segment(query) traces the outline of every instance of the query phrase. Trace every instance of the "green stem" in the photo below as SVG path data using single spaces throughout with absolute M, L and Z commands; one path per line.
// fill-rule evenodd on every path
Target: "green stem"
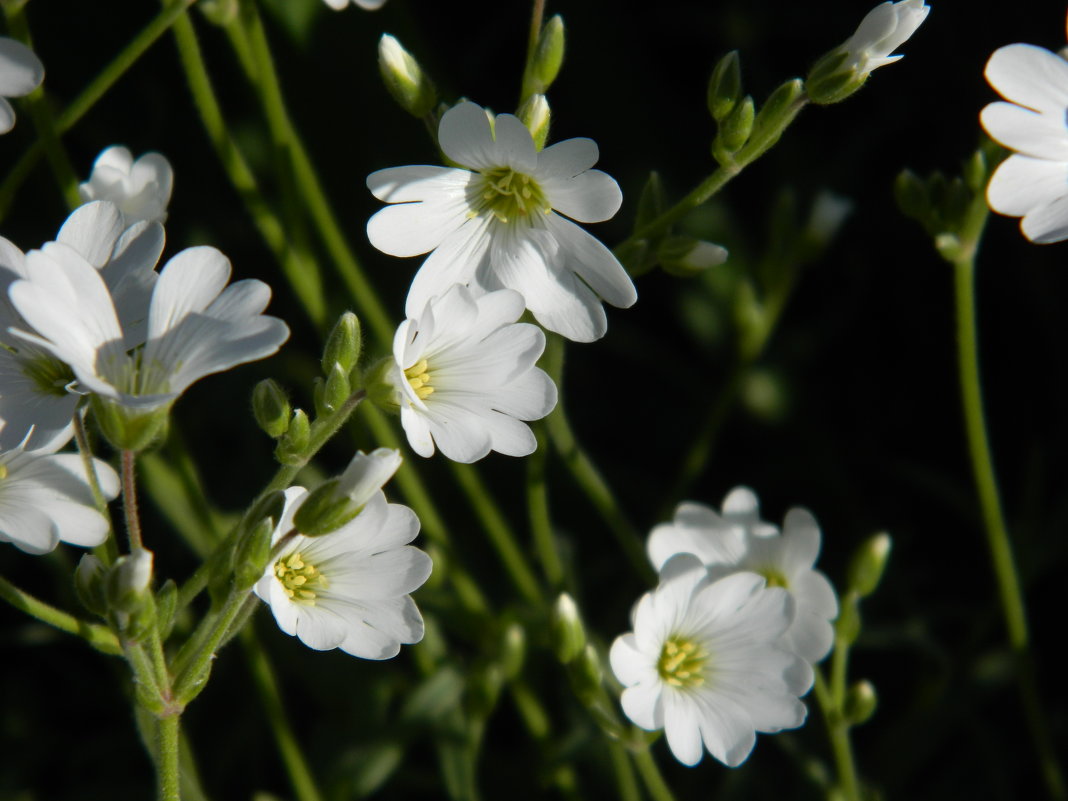
M 180 743 L 180 716 L 175 714 L 158 719 L 157 743 L 158 747 L 157 760 L 158 796 L 159 801 L 180 801 L 180 776 L 179 765 Z
M 497 506 L 490 499 L 473 466 L 450 461 L 449 464 L 458 483 L 467 495 L 487 534 L 518 590 L 526 601 L 537 604 L 542 600 L 541 590 L 517 540 Z
M 177 0 L 166 7 L 108 64 L 58 117 L 56 121 L 56 131 L 61 134 L 69 130 L 83 117 L 132 66 L 156 40 L 166 32 L 174 22 L 196 0 Z M 0 186 L 0 220 L 6 215 L 17 191 L 45 152 L 45 140 L 39 139 L 25 152 L 8 172 Z
M 651 798 L 655 801 L 675 801 L 675 797 L 665 782 L 653 757 L 650 750 L 646 748 L 633 753 L 632 757 L 634 762 Z
M 523 75 L 520 100 L 517 107 L 521 107 L 534 92 L 533 79 L 533 67 L 543 25 L 545 5 L 545 0 L 533 0 L 531 19 L 529 29 L 527 50 Z
M 541 422 L 535 424 L 534 428 L 537 439 L 537 450 L 527 458 L 527 495 L 529 519 L 534 541 L 534 545 L 550 588 L 555 592 L 562 588 L 564 577 L 564 567 L 557 549 L 550 516 L 546 478 L 547 448 L 548 444 L 544 426 Z
M 22 590 L 0 575 L 0 597 L 16 608 L 41 622 L 60 630 L 81 637 L 93 648 L 103 653 L 117 655 L 122 654 L 122 648 L 115 634 L 107 627 L 82 620 L 60 610 Z
M 241 639 L 248 661 L 253 680 L 260 697 L 297 801 L 323 801 L 323 797 L 317 787 L 304 754 L 294 733 L 286 711 L 273 668 L 264 649 L 250 627 L 242 631 Z
M 626 749 L 619 742 L 608 740 L 608 749 L 617 786 L 620 801 L 641 801 L 641 796 L 633 766 L 628 758 Z
M 121 471 L 124 514 L 129 542 L 131 552 L 143 548 L 137 499 L 137 492 L 135 472 L 135 466 L 136 452 L 129 450 L 123 450 L 121 456 Z
M 776 129 L 765 131 L 759 139 L 753 139 L 734 155 L 732 162 L 719 167 L 672 207 L 634 232 L 613 250 L 617 255 L 629 246 L 641 240 L 652 238 L 664 232 L 670 225 L 679 220 L 691 211 L 709 200 L 745 168 L 769 150 L 808 102 L 807 97 L 801 96 L 783 115 Z
M 73 420 L 73 427 L 76 444 L 82 461 L 84 471 L 87 477 L 96 509 L 103 515 L 108 522 L 109 531 L 113 535 L 108 537 L 103 544 L 94 549 L 94 554 L 106 565 L 112 565 L 118 556 L 118 547 L 114 535 L 115 529 L 108 505 L 100 486 L 92 451 L 85 425 L 84 411 L 80 408 L 75 414 Z
M 950 260 L 954 267 L 959 370 L 965 426 L 974 477 L 983 518 L 988 548 L 998 587 L 1000 602 L 1011 646 L 1017 662 L 1017 677 L 1023 705 L 1050 796 L 1056 799 L 1068 798 L 1064 779 L 1045 722 L 1029 640 L 1026 610 L 1010 539 L 1002 510 L 984 416 L 979 366 L 975 292 L 976 253 L 989 212 L 984 195 L 980 194 L 973 203 L 959 239 L 960 249 Z
M 603 518 L 637 573 L 650 583 L 655 583 L 656 576 L 646 556 L 642 537 L 625 516 L 611 489 L 589 457 L 578 443 L 567 417 L 561 399 L 553 412 L 545 419 L 546 427 L 555 447 L 577 483 Z M 559 396 L 563 398 L 563 364 L 564 344 L 562 338 L 551 333 L 547 338 L 545 357 L 545 369 L 557 385 Z
M 835 798 L 843 797 L 845 801 L 860 801 L 859 785 L 848 725 L 843 716 L 842 700 L 836 700 L 826 682 L 820 669 L 816 667 L 815 674 L 814 693 L 821 710 L 830 742 L 838 776 L 838 790 L 842 794 L 831 796 Z
M 264 240 L 275 256 L 313 323 L 321 329 L 326 323 L 326 307 L 319 275 L 304 262 L 290 245 L 284 226 L 266 203 L 251 170 L 230 134 L 219 105 L 198 44 L 194 27 L 186 14 L 174 20 L 173 29 L 181 61 L 189 82 L 191 92 L 206 131 L 220 161 Z
M 204 620 L 189 640 L 197 642 L 195 650 L 176 673 L 172 696 L 178 704 L 184 706 L 200 692 L 216 653 L 231 629 L 231 625 L 241 612 L 245 600 L 249 592 L 231 591 L 223 607 L 217 616 L 210 616 Z

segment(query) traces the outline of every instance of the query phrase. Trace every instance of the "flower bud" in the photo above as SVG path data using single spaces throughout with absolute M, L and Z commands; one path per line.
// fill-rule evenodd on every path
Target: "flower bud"
M 853 557 L 848 570 L 848 588 L 860 597 L 868 596 L 876 589 L 883 575 L 891 548 L 891 537 L 884 532 L 871 537 L 860 546 Z
M 323 410 L 328 413 L 333 413 L 343 406 L 352 393 L 348 371 L 344 369 L 341 364 L 336 363 L 327 375 L 326 379 L 322 386 L 321 403 Z
M 838 618 L 835 623 L 836 648 L 847 647 L 855 642 L 861 628 L 861 620 L 859 610 L 858 597 L 854 592 L 849 592 L 842 599 Z
M 817 194 L 804 230 L 806 238 L 812 246 L 821 249 L 827 245 L 835 236 L 848 216 L 853 211 L 853 203 L 848 199 L 825 190 Z
M 110 608 L 124 612 L 131 612 L 140 607 L 151 583 L 153 572 L 153 553 L 143 548 L 136 548 L 128 555 L 120 556 L 110 568 L 107 578 L 107 595 Z
M 971 192 L 977 195 L 984 192 L 989 176 L 988 160 L 981 149 L 975 151 L 964 164 L 963 175 L 965 183 Z
M 170 405 L 148 411 L 140 411 L 126 407 L 94 392 L 90 397 L 91 407 L 95 418 L 103 435 L 116 450 L 143 451 L 164 434 L 169 418 Z
M 922 179 L 910 170 L 905 169 L 895 178 L 894 191 L 896 200 L 901 211 L 907 216 L 922 222 L 926 221 L 930 213 L 931 206 L 926 186 Z
M 721 246 L 691 237 L 673 236 L 664 239 L 660 244 L 657 254 L 660 265 L 669 274 L 681 277 L 692 277 L 711 267 L 724 263 L 728 256 L 728 251 Z
M 586 634 L 577 607 L 569 594 L 561 593 L 554 605 L 551 613 L 550 628 L 551 641 L 555 652 L 561 663 L 567 664 L 573 661 L 587 644 Z
M 308 447 L 310 440 L 310 422 L 304 410 L 297 409 L 293 413 L 289 426 L 286 432 L 279 440 L 275 450 L 276 457 L 280 463 L 290 465 L 303 465 L 303 453 Z
M 252 400 L 253 411 L 255 419 L 260 428 L 271 437 L 276 439 L 285 434 L 289 427 L 291 408 L 287 397 L 283 389 L 273 379 L 264 379 L 257 384 L 253 391 Z
M 733 109 L 741 96 L 742 87 L 739 55 L 737 51 L 731 51 L 721 58 L 714 69 L 708 85 L 707 99 L 709 112 L 717 122 L 722 122 Z
M 500 664 L 503 676 L 508 681 L 519 675 L 525 659 L 526 643 L 525 631 L 520 624 L 513 622 L 507 626 L 502 636 Z
M 271 554 L 272 538 L 276 525 L 275 519 L 268 517 L 263 519 L 243 537 L 236 550 L 234 562 L 234 573 L 235 589 L 242 591 L 250 589 L 264 574 Z
M 665 206 L 662 182 L 659 175 L 656 171 L 651 171 L 643 188 L 639 200 L 635 223 L 635 227 L 639 229 L 651 222 L 662 214 Z
M 97 615 L 103 616 L 107 609 L 107 602 L 104 583 L 106 572 L 105 565 L 96 557 L 88 553 L 83 555 L 74 573 L 74 589 L 79 600 L 87 610 Z
M 587 706 L 592 704 L 596 701 L 602 686 L 604 672 L 599 655 L 592 644 L 587 643 L 578 656 L 568 666 L 569 673 L 573 689 L 582 703 Z
M 432 111 L 437 102 L 437 94 L 433 84 L 423 71 L 414 57 L 402 47 L 396 38 L 388 34 L 383 34 L 379 42 L 378 52 L 380 73 L 388 90 L 396 102 L 406 111 L 416 117 L 423 117 Z
M 762 153 L 776 143 L 788 123 L 800 110 L 804 104 L 805 88 L 800 79 L 792 79 L 785 82 L 775 89 L 762 106 L 753 123 L 750 143 Z
M 379 448 L 369 454 L 358 452 L 340 477 L 327 481 L 309 493 L 297 511 L 293 523 L 299 531 L 309 537 L 321 536 L 339 528 L 357 516 L 371 499 L 393 475 L 400 466 L 402 458 L 398 450 Z
M 847 692 L 844 704 L 843 714 L 847 722 L 851 725 L 861 725 L 871 718 L 877 708 L 877 697 L 873 686 L 868 680 L 861 680 L 852 685 Z
M 201 0 L 197 7 L 207 20 L 213 24 L 225 27 L 237 18 L 239 6 L 238 0 Z
M 564 25 L 560 15 L 555 15 L 544 24 L 541 31 L 531 66 L 531 77 L 533 81 L 533 92 L 540 94 L 544 94 L 555 80 L 561 67 L 565 49 L 565 38 Z
M 362 353 L 362 337 L 361 328 L 358 317 L 353 312 L 346 312 L 341 315 L 328 337 L 325 345 L 321 362 L 322 370 L 325 375 L 329 375 L 336 363 L 344 371 L 349 374 L 357 364 Z
M 545 94 L 533 94 L 522 106 L 516 114 L 531 133 L 537 150 L 543 149 L 548 136 L 551 118 L 551 112 Z
M 744 146 L 748 140 L 752 131 L 755 117 L 755 107 L 751 96 L 746 96 L 731 112 L 722 122 L 716 141 L 727 153 L 732 154 L 736 152 Z

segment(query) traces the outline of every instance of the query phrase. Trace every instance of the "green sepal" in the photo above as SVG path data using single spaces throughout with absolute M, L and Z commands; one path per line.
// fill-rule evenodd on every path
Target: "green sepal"
M 850 53 L 840 47 L 819 59 L 810 71 L 806 81 L 807 93 L 811 101 L 822 106 L 837 103 L 851 95 L 863 85 L 867 76 L 858 76 L 852 68 L 844 68 Z
M 861 619 L 859 609 L 859 597 L 854 593 L 847 593 L 841 600 L 839 616 L 835 622 L 836 647 L 848 646 L 853 644 L 859 635 L 861 628 Z
M 340 364 L 335 363 L 332 370 L 328 373 L 325 380 L 319 386 L 320 390 L 316 398 L 317 402 L 317 413 L 322 416 L 336 412 L 350 396 L 351 390 L 348 371 L 343 369 Z
M 277 439 L 285 434 L 289 427 L 291 410 L 290 404 L 285 392 L 278 383 L 271 379 L 264 379 L 255 386 L 252 396 L 252 402 L 254 417 L 259 427 L 273 439 Z
M 878 705 L 878 699 L 873 685 L 868 680 L 861 680 L 852 685 L 847 692 L 843 707 L 843 715 L 848 725 L 859 725 L 864 723 L 872 717 Z
M 587 644 L 587 636 L 577 607 L 570 595 L 562 592 L 552 607 L 550 622 L 550 641 L 560 663 L 567 664 L 576 659 Z
M 198 8 L 206 20 L 221 27 L 226 27 L 237 19 L 239 8 L 239 0 L 201 0 L 198 4 Z
M 275 456 L 280 463 L 288 465 L 304 465 L 304 454 L 310 442 L 310 422 L 305 412 L 298 408 L 293 413 L 288 430 L 279 440 L 275 450 Z
M 307 537 L 316 537 L 331 533 L 347 523 L 357 516 L 363 507 L 353 503 L 350 498 L 339 491 L 339 479 L 335 478 L 323 483 L 310 492 L 301 505 L 294 518 L 294 527 Z
M 640 229 L 650 223 L 661 215 L 665 208 L 664 192 L 661 179 L 657 171 L 651 171 L 642 189 L 639 199 L 635 222 L 635 228 Z
M 531 66 L 532 89 L 533 93 L 545 94 L 558 75 L 563 61 L 565 49 L 565 30 L 561 15 L 554 15 L 544 25 L 540 33 Z
M 503 678 L 507 680 L 515 679 L 521 672 L 526 657 L 526 636 L 524 628 L 518 622 L 512 622 L 505 629 L 501 638 L 500 663 Z
M 417 61 L 399 42 L 396 38 L 384 33 L 379 42 L 378 59 L 380 73 L 388 91 L 401 108 L 416 117 L 422 118 L 433 110 L 438 100 L 437 92 L 432 82 Z
M 921 178 L 909 169 L 905 169 L 896 177 L 894 185 L 894 194 L 900 210 L 908 217 L 918 220 L 926 227 L 931 213 L 931 205 L 926 186 Z
M 885 571 L 892 545 L 890 536 L 884 532 L 868 538 L 855 552 L 848 569 L 848 589 L 861 597 L 865 597 L 873 593 L 878 586 Z
M 327 338 L 321 361 L 321 365 L 324 375 L 329 375 L 336 364 L 346 373 L 350 373 L 358 363 L 362 352 L 363 345 L 361 327 L 358 317 L 353 312 L 346 312 L 341 315 Z
M 368 369 L 365 376 L 367 396 L 376 406 L 395 414 L 399 409 L 398 390 L 394 385 L 392 379 L 398 369 L 395 360 L 388 356 L 382 358 Z
M 739 54 L 736 50 L 728 53 L 720 59 L 713 71 L 708 85 L 707 96 L 708 109 L 713 118 L 718 122 L 723 121 L 733 110 L 742 94 L 742 85 Z
M 801 80 L 795 78 L 785 82 L 775 89 L 757 113 L 749 140 L 750 147 L 756 149 L 751 158 L 764 152 L 777 142 L 789 121 L 802 107 L 805 94 L 805 87 Z
M 178 588 L 175 582 L 171 579 L 167 579 L 160 587 L 156 594 L 155 604 L 156 612 L 156 619 L 160 634 L 161 640 L 166 640 L 172 630 L 177 610 Z
M 973 153 L 964 163 L 963 176 L 965 183 L 971 192 L 976 195 L 985 192 L 989 174 L 988 161 L 981 147 Z
M 656 266 L 656 259 L 655 252 L 648 239 L 639 239 L 627 243 L 616 251 L 616 256 L 628 274 L 633 277 L 645 274 L 653 270 Z
M 529 130 L 533 138 L 536 150 L 543 150 L 548 137 L 551 121 L 551 110 L 544 94 L 535 93 L 526 100 L 517 112 L 517 116 Z
M 588 642 L 575 659 L 568 664 L 568 670 L 573 690 L 581 702 L 588 707 L 595 706 L 601 695 L 604 673 L 600 658 L 595 647 Z
M 272 539 L 276 526 L 276 521 L 270 517 L 265 517 L 239 542 L 234 555 L 234 585 L 239 592 L 251 589 L 264 574 L 271 554 Z
M 720 161 L 720 150 L 724 151 L 728 154 L 733 154 L 742 148 L 748 141 L 752 132 L 756 115 L 754 102 L 751 97 L 747 95 L 734 108 L 731 112 L 722 122 L 713 147 L 713 155 Z
M 94 417 L 103 435 L 116 450 L 139 452 L 148 448 L 158 438 L 163 438 L 169 419 L 170 404 L 150 411 L 138 411 L 124 406 L 103 396 L 94 393 L 89 397 Z
M 471 717 L 477 720 L 488 718 L 497 705 L 504 682 L 503 672 L 499 664 L 489 663 L 479 670 L 470 675 L 467 686 L 467 693 L 468 709 Z
M 105 616 L 108 605 L 105 584 L 107 569 L 101 560 L 91 554 L 84 554 L 76 567 L 73 579 L 75 592 L 82 605 L 91 613 L 101 616 Z

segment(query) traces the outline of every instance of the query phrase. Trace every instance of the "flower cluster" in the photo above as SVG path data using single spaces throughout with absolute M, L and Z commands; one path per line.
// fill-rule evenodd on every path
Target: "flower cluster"
M 648 540 L 648 554 L 660 577 L 659 586 L 640 600 L 633 614 L 633 632 L 616 638 L 610 653 L 613 670 L 624 687 L 622 709 L 635 724 L 649 730 L 664 729 L 673 754 L 686 765 L 699 763 L 704 749 L 728 766 L 743 763 L 754 746 L 756 732 L 774 732 L 802 725 L 807 711 L 799 699 L 813 682 L 812 664 L 826 656 L 833 642 L 832 620 L 837 616 L 837 598 L 827 578 L 813 568 L 820 544 L 820 531 L 811 514 L 801 508 L 788 511 L 782 532 L 760 519 L 756 496 L 744 487 L 729 493 L 720 512 L 690 501 L 679 506 L 672 522 L 655 527 Z

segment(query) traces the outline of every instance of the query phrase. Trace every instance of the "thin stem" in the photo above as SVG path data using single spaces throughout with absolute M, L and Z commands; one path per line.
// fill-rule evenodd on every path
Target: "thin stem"
M 555 591 L 562 587 L 564 578 L 564 567 L 557 549 L 550 516 L 546 476 L 547 450 L 548 443 L 543 424 L 537 423 L 534 427 L 537 443 L 537 450 L 527 458 L 527 480 L 526 484 L 529 519 L 534 541 L 534 545 L 550 588 Z
M 821 669 L 815 668 L 814 693 L 821 710 L 830 742 L 838 776 L 838 789 L 846 801 L 860 801 L 859 785 L 851 741 L 849 735 L 849 727 L 842 714 L 842 701 L 836 701 L 824 678 Z
M 642 537 L 625 516 L 611 489 L 596 467 L 577 441 L 560 400 L 553 412 L 545 419 L 545 425 L 556 449 L 578 484 L 605 521 L 637 573 L 650 583 L 655 583 L 655 574 L 646 557 Z M 552 333 L 547 339 L 545 370 L 555 382 L 562 398 L 564 345 L 562 338 Z
M 197 641 L 197 650 L 186 660 L 186 664 L 178 671 L 173 686 L 173 697 L 178 703 L 183 705 L 191 701 L 201 689 L 216 653 L 230 630 L 232 624 L 242 610 L 248 591 L 240 592 L 232 591 L 222 609 L 217 616 L 206 618 L 190 639 Z
M 514 534 L 497 507 L 487 494 L 486 487 L 480 482 L 474 467 L 449 461 L 449 463 L 455 478 L 467 495 L 487 534 L 518 590 L 525 600 L 532 603 L 540 603 L 542 596 L 538 583 Z
M 143 548 L 139 514 L 138 509 L 135 470 L 136 452 L 129 450 L 123 450 L 121 457 L 121 469 L 123 506 L 129 545 L 131 552 Z
M 157 761 L 158 797 L 159 801 L 180 801 L 180 774 L 179 765 L 180 743 L 180 715 L 174 714 L 158 719 L 157 724 Z
M 664 780 L 650 751 L 647 747 L 632 754 L 633 760 L 651 798 L 655 801 L 675 801 L 675 797 Z
M 56 130 L 60 135 L 71 129 L 107 92 L 144 53 L 161 36 L 169 29 L 174 22 L 196 0 L 177 0 L 166 7 L 105 67 L 56 119 Z M 0 220 L 5 216 L 18 190 L 45 151 L 45 141 L 39 138 L 19 159 L 7 173 L 0 187 Z
M 289 244 L 284 226 L 266 203 L 251 170 L 230 134 L 219 105 L 196 38 L 195 30 L 187 15 L 183 15 L 174 20 L 173 29 L 181 60 L 188 79 L 192 95 L 206 131 L 220 161 L 264 240 L 275 256 L 313 323 L 320 328 L 326 323 L 326 307 L 319 275 L 306 264 Z
M 322 801 L 323 797 L 318 788 L 287 715 L 274 670 L 264 649 L 250 627 L 242 632 L 241 638 L 255 686 L 263 703 L 264 709 L 297 801 Z
M 641 801 L 641 795 L 633 765 L 628 758 L 626 749 L 619 742 L 608 740 L 608 749 L 617 786 L 620 801 Z
M 75 414 L 73 420 L 73 429 L 76 443 L 89 484 L 96 509 L 103 515 L 108 522 L 109 531 L 113 534 L 115 530 L 107 500 L 104 496 L 100 486 L 94 459 L 85 424 L 84 410 L 80 409 Z M 106 565 L 111 565 L 118 558 L 118 547 L 114 536 L 109 536 L 103 544 L 94 549 L 94 554 Z
M 976 254 L 988 214 L 985 195 L 980 194 L 973 203 L 959 239 L 961 247 L 955 258 L 950 259 L 954 267 L 959 371 L 965 426 L 973 473 L 983 518 L 988 548 L 998 587 L 1000 602 L 1011 646 L 1016 658 L 1018 683 L 1026 715 L 1050 796 L 1059 800 L 1068 797 L 1062 772 L 1045 723 L 1029 639 L 1026 610 L 1010 539 L 1002 509 L 984 415 L 979 365 L 975 293 Z
M 545 0 L 533 0 L 531 19 L 528 36 L 528 42 L 519 104 L 520 108 L 534 92 L 535 88 L 533 84 L 534 62 L 542 30 L 545 7 Z
M 5 578 L 0 575 L 0 597 L 16 608 L 41 622 L 60 630 L 81 637 L 93 648 L 103 653 L 117 655 L 122 654 L 122 648 L 115 634 L 107 627 L 85 621 L 56 608 L 17 587 Z

